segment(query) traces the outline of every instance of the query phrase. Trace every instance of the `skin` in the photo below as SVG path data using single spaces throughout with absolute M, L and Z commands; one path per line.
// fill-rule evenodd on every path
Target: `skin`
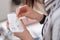
M 27 39 L 32 40 L 34 40 L 27 29 L 26 28 L 22 20 L 21 19 L 22 26 L 24 30 L 22 33 L 18 32 L 14 32 L 14 35 L 18 37 L 22 40 L 29 40 Z
M 14 35 L 22 40 L 34 40 L 32 36 L 31 36 L 29 32 L 26 28 L 22 20 L 20 20 L 22 24 L 22 26 L 24 30 L 24 31 L 20 33 L 21 32 L 13 32 Z M 7 20 L 7 27 L 10 31 L 9 26 L 9 22 Z
M 19 18 L 20 17 L 25 16 L 31 19 L 34 19 L 40 21 L 43 17 L 42 13 L 41 15 L 35 11 L 31 8 L 26 5 L 22 6 L 24 7 L 18 8 L 18 9 L 16 13 L 17 13 L 17 17 Z M 34 40 L 32 36 L 30 34 L 28 30 L 27 30 L 25 25 L 21 19 L 22 26 L 24 29 L 24 31 L 22 33 L 18 32 L 13 32 L 13 34 L 22 40 Z M 8 21 L 7 24 L 8 27 L 7 27 L 9 30 L 9 23 Z M 26 34 L 27 34 L 27 35 L 26 36 Z
M 24 7 L 21 8 L 19 7 L 16 12 L 17 13 L 17 15 L 20 15 L 21 16 L 21 14 L 24 16 L 26 16 L 26 18 L 25 19 L 23 19 L 24 24 L 27 26 L 27 25 L 29 25 L 39 21 L 40 22 L 41 19 L 43 18 L 43 15 L 47 15 L 45 9 L 43 2 L 42 2 L 43 0 L 39 0 L 39 2 L 42 2 L 42 4 L 39 3 L 39 5 L 38 6 L 36 1 L 34 2 L 34 5 L 33 8 L 31 6 L 28 7 L 26 4 Z M 26 0 L 22 0 L 23 6 L 25 3 Z M 20 10 L 23 10 L 24 11 L 24 13 L 20 13 L 21 11 Z M 42 14 L 38 14 L 38 12 L 37 11 L 40 11 Z M 29 9 L 28 12 L 26 14 L 25 11 L 27 11 L 27 9 Z M 35 11 L 35 13 L 32 12 L 32 11 Z M 26 8 L 25 6 L 27 6 L 27 9 Z M 43 10 L 43 12 L 41 10 Z M 33 17 L 35 17 L 34 19 Z M 36 11 L 36 10 L 38 10 Z M 30 15 L 32 15 L 30 16 Z M 38 16 L 38 15 L 40 15 Z M 24 10 L 25 9 L 25 10 Z M 33 9 L 33 10 L 32 9 Z M 32 10 L 32 11 L 31 11 Z M 40 16 L 40 17 L 39 17 Z M 39 18 L 38 18 L 39 17 Z M 29 20 L 30 19 L 30 20 Z
M 38 13 L 39 12 L 34 11 L 33 9 L 26 5 L 22 6 L 20 9 L 20 6 L 16 12 L 17 14 L 18 19 L 19 18 L 23 16 L 25 16 L 31 19 L 34 19 L 38 21 L 41 21 L 43 17 L 43 15 Z
M 43 15 L 38 13 L 26 5 L 22 6 L 24 7 L 18 8 L 19 9 L 17 13 L 17 17 L 19 18 L 20 17 L 25 16 L 29 18 L 34 19 L 40 21 L 43 17 Z M 14 32 L 14 35 L 22 39 L 23 40 L 34 40 L 27 29 L 26 28 L 25 24 L 22 22 L 23 26 L 24 30 L 25 28 L 24 32 L 20 33 L 18 32 Z M 26 34 L 27 34 L 27 35 L 26 36 Z
M 34 20 L 41 21 L 43 17 L 44 14 L 40 14 L 37 12 L 33 10 L 33 9 L 26 5 L 22 6 L 21 8 L 19 7 L 16 11 L 18 19 L 19 18 L 23 16 L 27 16 L 26 17 Z M 24 32 L 20 33 L 21 32 L 14 32 L 13 34 L 18 37 L 22 40 L 34 40 L 32 36 L 30 34 L 28 30 L 27 30 L 25 25 L 23 21 L 21 19 L 22 27 L 24 28 Z M 8 23 L 7 24 L 8 26 Z

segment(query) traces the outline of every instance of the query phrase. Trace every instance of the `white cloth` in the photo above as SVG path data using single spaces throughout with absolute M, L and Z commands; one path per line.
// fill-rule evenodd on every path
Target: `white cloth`
M 53 7 L 52 10 L 52 11 L 47 18 L 48 20 L 45 25 L 43 31 L 43 40 L 60 40 L 60 8 L 57 8 L 58 6 L 54 9 Z M 53 11 L 54 11 L 54 12 L 53 13 Z

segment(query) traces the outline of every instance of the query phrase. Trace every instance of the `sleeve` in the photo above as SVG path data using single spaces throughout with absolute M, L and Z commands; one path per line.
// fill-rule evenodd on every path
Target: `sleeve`
M 52 35 L 52 40 L 60 40 L 60 18 L 58 19 L 56 19 L 53 24 Z

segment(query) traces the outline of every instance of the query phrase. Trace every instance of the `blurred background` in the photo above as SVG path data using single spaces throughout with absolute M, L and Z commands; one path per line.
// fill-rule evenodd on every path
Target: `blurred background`
M 19 0 L 18 1 L 14 0 L 0 0 L 0 22 L 6 20 L 7 18 L 7 14 L 13 12 L 15 12 L 17 7 L 20 5 L 21 1 Z
M 0 0 L 0 22 L 6 20 L 7 18 L 7 14 L 13 12 L 15 12 L 17 7 L 21 5 L 22 5 L 22 4 L 21 0 Z M 46 3 L 48 0 L 45 0 Z

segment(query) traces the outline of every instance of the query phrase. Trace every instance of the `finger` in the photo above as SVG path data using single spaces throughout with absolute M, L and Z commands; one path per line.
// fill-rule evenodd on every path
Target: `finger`
M 20 9 L 22 7 L 18 7 L 16 10 L 16 14 L 18 18 L 19 17 L 21 16 Z
M 25 5 L 20 7 L 19 7 L 16 12 L 18 17 L 23 16 L 27 11 L 27 6 Z
M 20 35 L 20 33 L 18 32 L 14 32 L 14 34 L 13 32 L 14 36 L 19 37 Z
M 24 16 L 30 19 L 35 19 L 33 18 L 34 16 L 32 18 L 31 14 L 27 13 L 29 14 L 25 14 Z
M 24 15 L 27 11 L 27 9 L 23 7 L 24 8 L 21 8 L 17 16 L 19 17 L 24 16 Z
M 9 28 L 9 25 L 8 20 L 6 24 L 7 28 Z

